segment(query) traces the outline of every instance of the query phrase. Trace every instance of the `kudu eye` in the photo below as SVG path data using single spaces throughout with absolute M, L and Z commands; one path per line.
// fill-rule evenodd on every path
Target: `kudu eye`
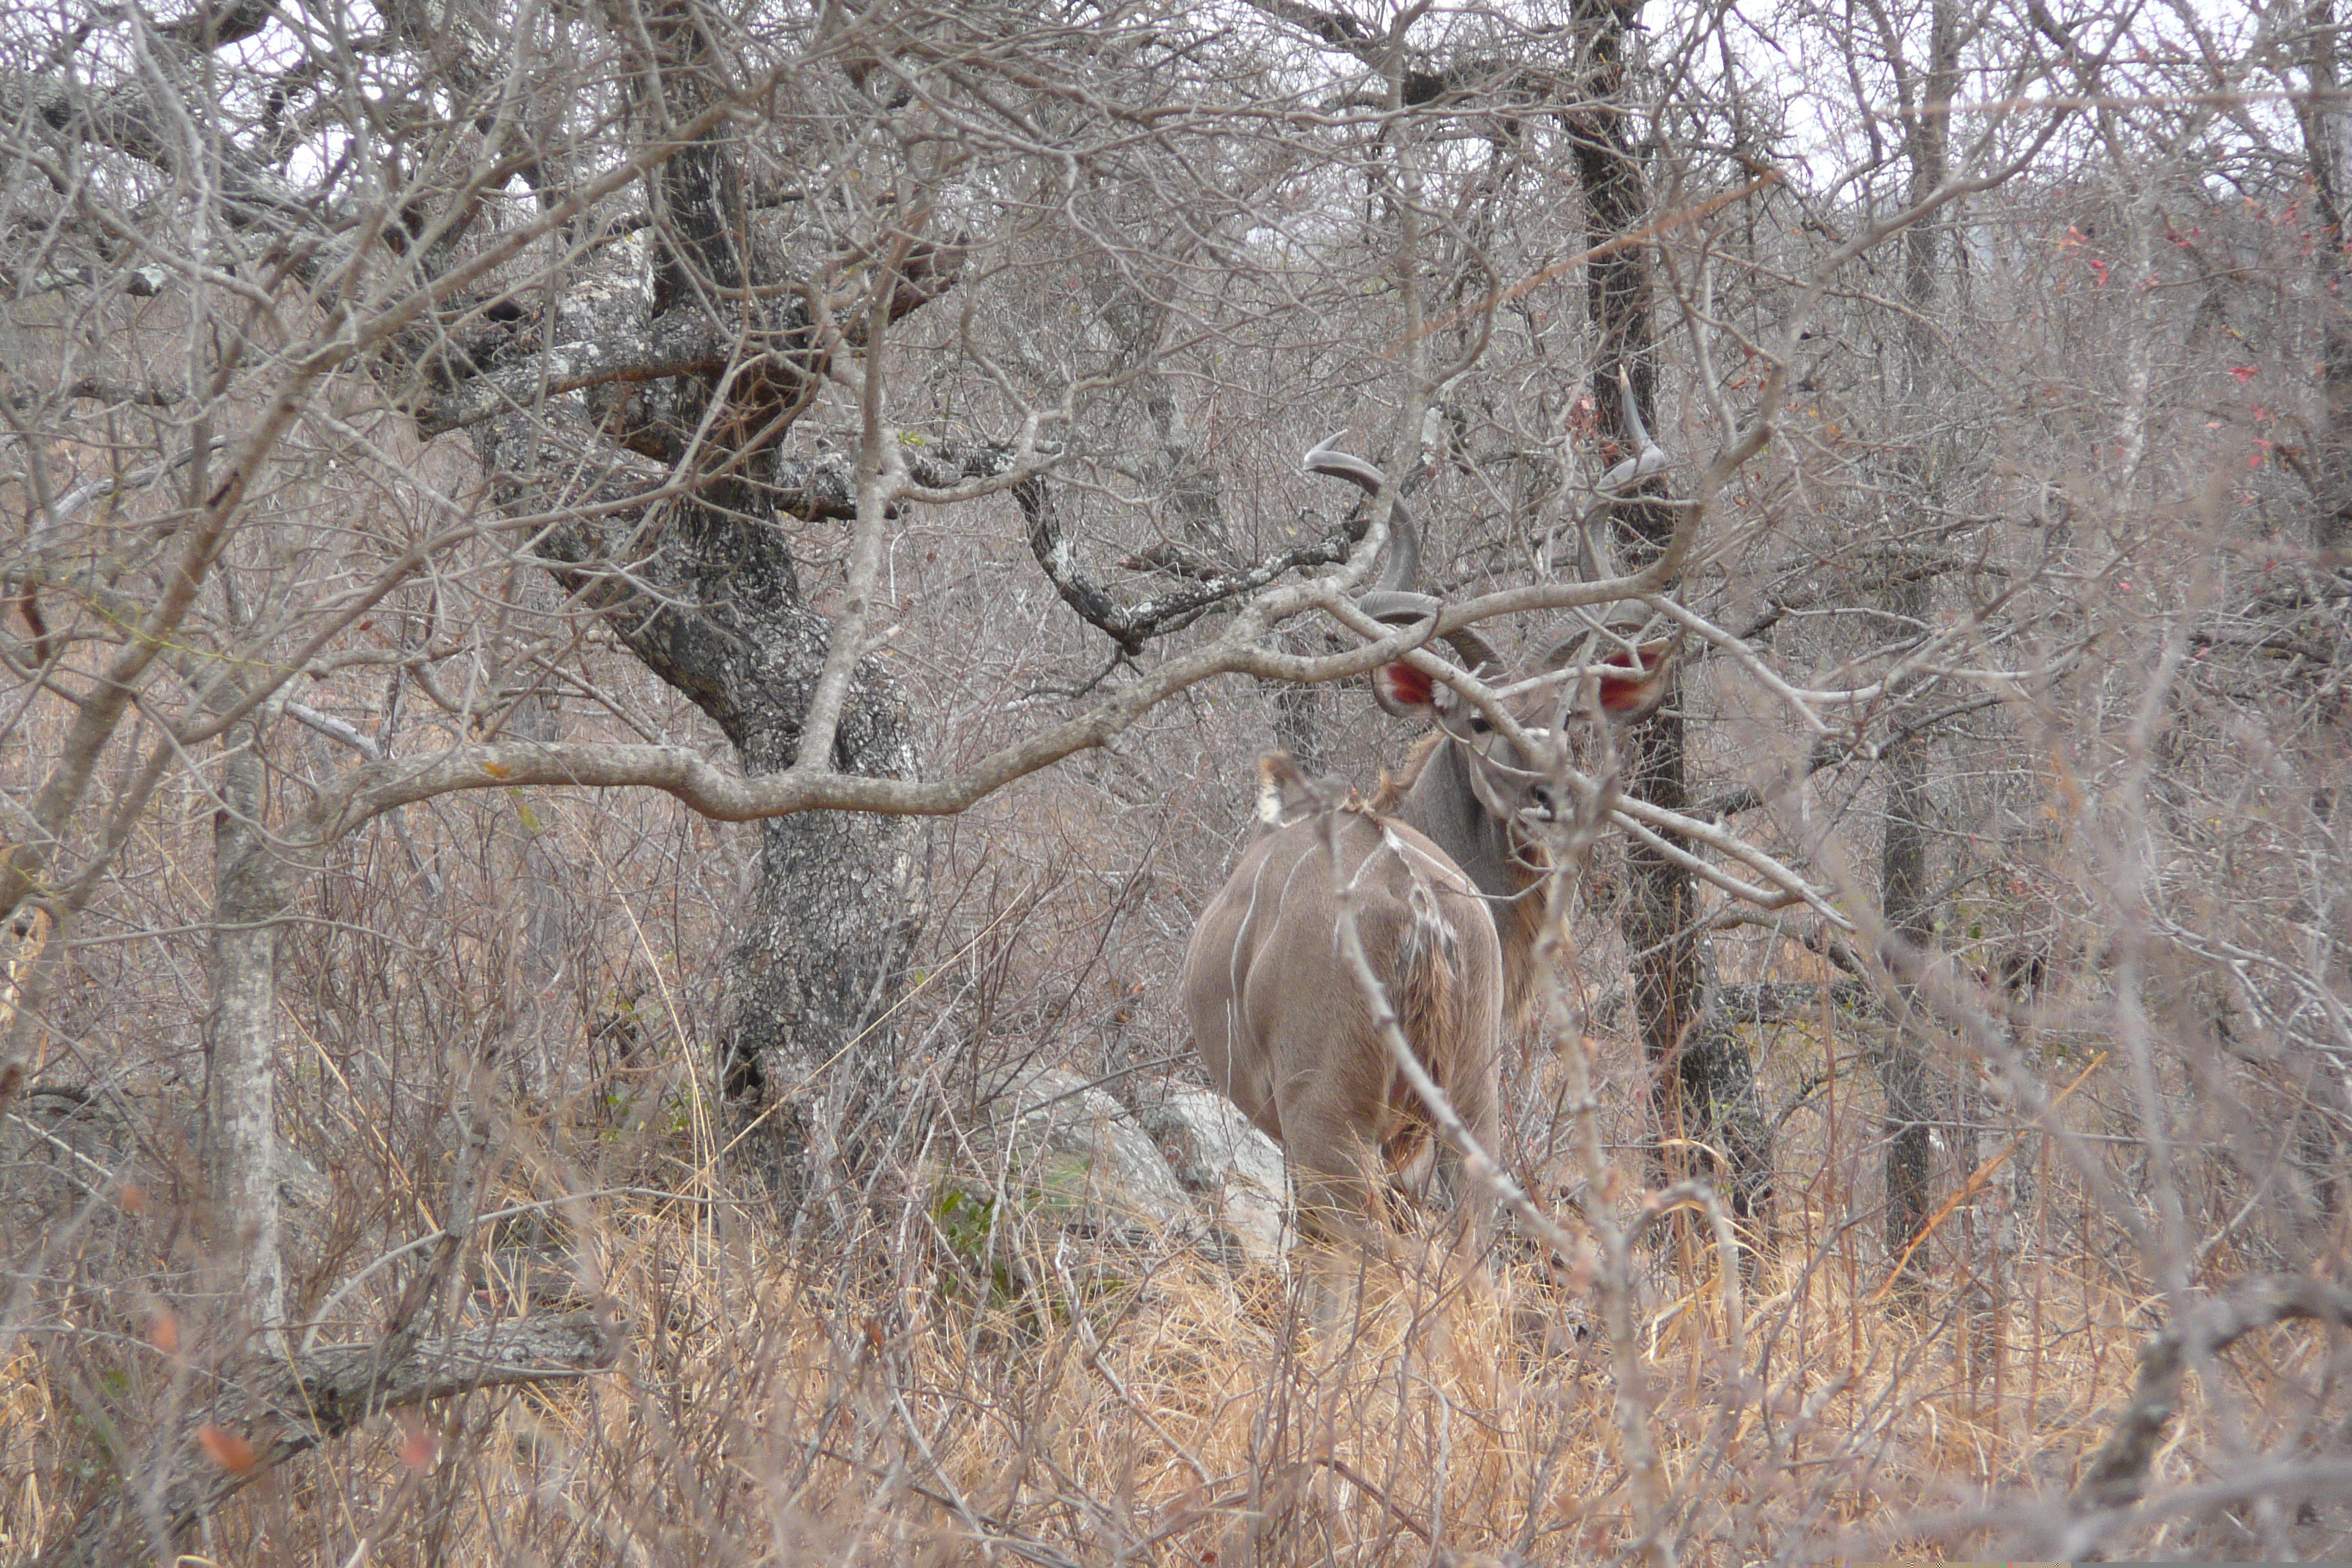
M 1491 722 L 1482 714 L 1472 716 L 1469 722 L 1469 728 L 1472 734 L 1482 735 L 1490 733 L 1492 730 Z

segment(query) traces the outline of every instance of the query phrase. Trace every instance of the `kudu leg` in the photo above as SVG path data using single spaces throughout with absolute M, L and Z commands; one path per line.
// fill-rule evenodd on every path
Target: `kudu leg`
M 1488 1258 L 1500 1216 L 1499 1202 L 1490 1184 L 1475 1178 L 1469 1169 L 1466 1152 L 1450 1137 L 1440 1134 L 1436 1139 L 1437 1176 L 1450 1205 L 1466 1231 L 1473 1258 Z M 1488 1160 L 1501 1159 L 1502 1124 L 1498 1069 L 1491 1047 L 1485 1058 L 1462 1076 L 1450 1093 L 1454 1110 Z
M 1328 1076 L 1297 1085 L 1282 1099 L 1281 1116 L 1292 1172 L 1301 1244 L 1302 1278 L 1309 1306 L 1309 1321 L 1327 1336 L 1347 1326 L 1367 1258 L 1389 1258 L 1393 1237 L 1386 1221 L 1385 1166 L 1378 1139 L 1382 1129 L 1363 1113 L 1364 1097 L 1349 1094 Z
M 1387 1257 L 1390 1236 L 1381 1218 L 1381 1194 L 1369 1179 L 1360 1173 L 1344 1174 L 1301 1174 L 1295 1178 L 1298 1217 L 1300 1277 L 1306 1319 L 1318 1337 L 1335 1342 L 1358 1317 L 1364 1266 L 1371 1257 Z

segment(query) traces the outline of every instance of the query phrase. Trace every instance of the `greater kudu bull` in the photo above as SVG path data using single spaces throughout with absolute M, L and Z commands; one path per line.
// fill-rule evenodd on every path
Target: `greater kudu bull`
M 1331 1236 L 1382 1217 L 1389 1178 L 1423 1179 L 1442 1165 L 1457 1205 L 1463 1201 L 1458 1157 L 1394 1064 L 1360 984 L 1336 943 L 1339 887 L 1351 887 L 1360 944 L 1415 1054 L 1483 1147 L 1494 1152 L 1500 1114 L 1499 1051 L 1503 1019 L 1528 1002 L 1547 865 L 1542 828 L 1561 807 L 1549 758 L 1524 752 L 1465 699 L 1407 662 L 1375 670 L 1374 697 L 1389 713 L 1433 719 L 1437 729 L 1414 747 L 1401 774 L 1371 802 L 1319 795 L 1278 754 L 1263 762 L 1259 826 L 1234 871 L 1198 920 L 1181 982 L 1191 1030 L 1214 1085 L 1286 1150 L 1304 1228 Z M 1393 501 L 1390 564 L 1360 606 L 1381 622 L 1411 625 L 1436 612 L 1438 601 L 1411 590 L 1418 562 L 1418 535 L 1402 500 Z M 1633 718 L 1655 707 L 1666 687 L 1665 643 L 1622 652 L 1599 683 L 1599 706 L 1612 718 Z M 1558 681 L 1506 699 L 1531 746 L 1546 749 L 1566 702 Z M 1307 456 L 1307 468 L 1379 492 L 1381 471 L 1324 442 Z M 1445 638 L 1467 668 L 1497 684 L 1505 666 L 1479 633 L 1464 627 Z M 1562 668 L 1574 644 L 1556 647 L 1530 674 Z

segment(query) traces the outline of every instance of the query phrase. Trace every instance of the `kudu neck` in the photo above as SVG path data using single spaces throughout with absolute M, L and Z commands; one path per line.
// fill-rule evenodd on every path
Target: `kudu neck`
M 1520 1015 L 1530 994 L 1533 952 L 1542 920 L 1541 872 L 1517 855 L 1509 826 L 1488 812 L 1474 785 L 1470 771 L 1475 764 L 1462 744 L 1441 738 L 1395 805 L 1394 816 L 1421 832 L 1454 860 L 1488 899 L 1504 954 L 1508 1006 L 1515 1016 Z
M 1519 856 L 1507 823 L 1500 823 L 1482 801 L 1469 775 L 1476 763 L 1461 743 L 1441 735 L 1395 805 L 1395 815 L 1444 851 L 1494 904 L 1495 931 L 1503 940 L 1503 954 L 1516 976 L 1527 962 L 1543 904 L 1542 872 Z
M 1510 828 L 1488 811 L 1474 784 L 1471 770 L 1475 764 L 1462 744 L 1441 737 L 1396 803 L 1393 814 L 1437 844 L 1490 898 L 1513 898 L 1537 879 L 1537 874 L 1514 857 Z

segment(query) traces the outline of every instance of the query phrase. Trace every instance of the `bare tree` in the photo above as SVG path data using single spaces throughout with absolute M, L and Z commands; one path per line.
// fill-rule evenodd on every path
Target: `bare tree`
M 2007 1525 L 2084 1551 L 2181 1539 L 2340 1556 L 2333 1300 L 2262 1281 L 2342 1271 L 2345 584 L 2329 531 L 2331 283 L 2332 14 L 2007 5 L 1828 9 L 1464 8 L 622 5 L 389 0 L 365 6 L 76 7 L 0 22 L 0 492 L 22 524 L 0 550 L 0 890 L 13 916 L 0 973 L 0 1533 L 62 1561 L 448 1556 L 1110 1560 L 1769 1555 L 1982 1541 Z M 1279 1279 L 1223 1249 L 1191 1196 L 1163 1228 L 1113 1211 L 1055 1118 L 1080 1109 L 1146 1177 L 1159 1160 L 1121 1107 L 1205 1100 L 1171 1000 L 1186 936 L 1246 834 L 1256 755 L 1284 742 L 1374 798 L 1409 737 L 1320 688 L 1400 663 L 1491 724 L 1541 703 L 1495 681 L 1554 646 L 1680 638 L 1674 701 L 1641 736 L 1541 782 L 1581 804 L 1529 902 L 1538 1025 L 1506 1052 L 1502 1108 L 1421 1106 L 1500 1142 L 1466 1164 L 1514 1215 L 1486 1293 L 1433 1255 L 1328 1377 L 1281 1323 Z M 1431 599 L 1403 626 L 1360 613 L 1390 533 L 1388 497 L 1344 510 L 1297 458 L 1339 427 L 1411 502 Z M 2114 1406 L 2116 1484 L 2069 1489 L 2050 1465 Z M 1715 1245 L 1634 1251 L 1676 1213 L 1701 1215 Z
M 1685 864 L 1654 846 L 1638 843 L 1629 854 L 1632 888 L 1624 910 L 1625 941 L 1633 954 L 1634 1004 L 1653 1078 L 1653 1100 L 1661 1134 L 1699 1152 L 1727 1182 L 1734 1212 L 1743 1222 L 1768 1217 L 1773 1142 L 1746 1047 L 1711 1014 L 1712 985 L 1700 937 L 1702 909 L 1697 882 Z M 1635 47 L 1630 10 L 1605 0 L 1579 10 L 1594 68 L 1588 104 L 1570 122 L 1578 175 L 1588 210 L 1588 306 L 1597 345 L 1589 394 L 1607 435 L 1628 455 L 1637 454 L 1637 429 L 1654 422 L 1659 345 L 1646 247 L 1632 241 L 1652 219 L 1654 210 L 1640 161 L 1640 84 L 1628 56 Z M 1627 773 L 1630 794 L 1665 810 L 1682 811 L 1692 800 L 1684 714 L 1672 696 L 1659 712 L 1634 733 Z M 1664 550 L 1676 524 L 1660 478 L 1642 481 L 1649 499 L 1622 500 L 1612 510 L 1636 562 Z
M 1929 1214 L 1931 1142 L 1937 1116 L 1927 1041 L 1908 1025 L 1915 1000 L 1898 990 L 1892 1032 L 1878 1065 L 1887 1117 L 1885 1232 L 1889 1254 L 1902 1256 Z M 1894 937 L 1924 949 L 1934 942 L 1937 921 L 1931 849 L 1934 823 L 1932 733 L 1920 733 L 1895 743 L 1885 759 L 1886 797 L 1880 873 L 1880 906 Z M 1874 13 L 1905 115 L 1901 141 L 1907 170 L 1906 205 L 1918 205 L 1943 185 L 1948 174 L 1947 143 L 1952 101 L 1958 90 L 1964 22 L 1957 6 L 1939 3 L 1929 6 L 1926 58 L 1914 67 L 1890 15 L 1882 5 Z M 1939 218 L 1914 225 L 1905 235 L 1902 300 L 1908 310 L 1899 369 L 1905 384 L 1887 392 L 1923 410 L 1935 406 L 1939 353 L 1930 330 L 1938 293 L 1948 286 L 1945 222 Z M 1894 625 L 1923 627 L 1932 620 L 1935 574 L 1895 542 L 1917 539 L 1927 520 L 1898 514 L 1890 531 L 1883 606 Z M 1932 453 L 1895 462 L 1897 492 L 1927 500 L 1932 516 L 1942 475 Z M 1967 1120 L 1965 1113 L 1941 1119 L 1953 1125 Z M 1964 1157 L 1963 1173 L 1976 1163 Z

